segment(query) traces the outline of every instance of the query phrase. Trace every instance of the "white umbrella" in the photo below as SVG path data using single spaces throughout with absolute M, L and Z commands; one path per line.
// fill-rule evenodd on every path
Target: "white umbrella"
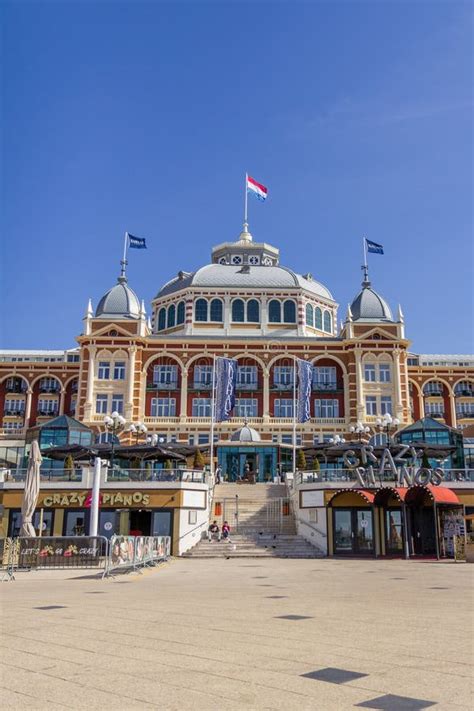
M 33 440 L 30 451 L 21 511 L 22 515 L 22 523 L 20 536 L 37 536 L 32 522 L 33 515 L 35 510 L 40 488 L 40 467 L 42 462 L 42 458 L 37 440 Z

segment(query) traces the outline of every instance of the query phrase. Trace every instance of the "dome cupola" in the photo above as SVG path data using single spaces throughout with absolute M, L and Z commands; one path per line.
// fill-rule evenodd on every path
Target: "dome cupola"
M 117 284 L 110 289 L 100 300 L 95 313 L 95 318 L 112 319 L 139 319 L 141 315 L 140 301 L 134 291 L 128 285 L 126 276 L 123 274 L 117 278 Z
M 391 310 L 384 298 L 373 289 L 366 273 L 362 285 L 362 289 L 352 302 L 350 306 L 350 311 L 353 321 L 393 321 Z
M 260 434 L 254 429 L 250 427 L 245 423 L 243 427 L 237 430 L 231 435 L 230 439 L 232 442 L 251 443 L 260 442 L 261 440 Z

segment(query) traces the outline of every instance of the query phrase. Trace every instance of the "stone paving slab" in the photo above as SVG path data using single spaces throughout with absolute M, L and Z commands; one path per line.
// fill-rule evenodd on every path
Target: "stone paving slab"
M 407 703 L 431 702 L 430 708 L 462 711 L 473 706 L 472 683 L 473 567 L 463 564 L 360 560 L 258 560 L 258 574 L 254 565 L 237 560 L 175 560 L 159 568 L 103 581 L 90 571 L 41 571 L 17 574 L 17 580 L 1 585 L 0 704 L 5 709 L 164 709 L 182 710 L 295 709 L 326 711 L 374 706 L 374 699 L 408 698 Z

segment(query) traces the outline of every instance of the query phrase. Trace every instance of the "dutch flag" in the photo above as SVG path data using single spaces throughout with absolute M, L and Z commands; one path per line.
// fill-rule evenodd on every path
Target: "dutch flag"
M 268 189 L 263 185 L 259 183 L 247 174 L 247 192 L 252 193 L 255 197 L 261 201 L 265 201 L 267 197 L 268 193 Z

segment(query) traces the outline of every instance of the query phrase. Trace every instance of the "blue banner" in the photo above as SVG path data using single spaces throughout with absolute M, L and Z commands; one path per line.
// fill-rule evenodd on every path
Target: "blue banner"
M 311 363 L 301 359 L 297 359 L 298 383 L 298 399 L 297 418 L 298 422 L 303 423 L 307 421 L 311 418 L 311 409 L 310 405 L 311 401 L 312 382 L 313 376 L 313 367 Z
M 220 357 L 216 359 L 215 383 L 216 387 L 215 402 L 216 402 L 215 413 L 215 421 L 218 422 L 229 419 L 235 404 L 235 396 L 237 376 L 237 360 Z
M 139 238 L 128 233 L 127 232 L 128 236 L 129 247 L 132 248 L 142 249 L 146 249 L 146 242 L 145 238 Z
M 384 251 L 383 246 L 379 244 L 366 239 L 367 251 L 370 253 L 384 254 Z

